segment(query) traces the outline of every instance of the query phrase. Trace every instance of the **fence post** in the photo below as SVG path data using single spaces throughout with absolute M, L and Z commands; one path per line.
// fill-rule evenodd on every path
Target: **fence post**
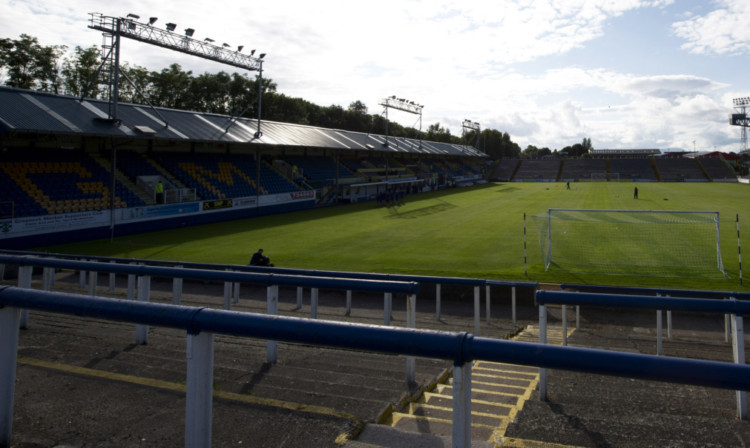
M 128 274 L 127 291 L 127 299 L 133 301 L 131 300 L 135 300 L 136 275 L 134 274 Z M 137 264 L 134 262 L 129 263 L 132 265 Z
M 301 309 L 303 305 L 304 288 L 302 287 L 297 287 L 296 307 L 295 310 Z
M 474 289 L 474 336 L 480 336 L 480 296 L 481 292 L 479 286 L 475 286 Z
M 460 365 L 454 365 L 453 374 L 453 411 L 452 434 L 452 447 L 471 447 L 471 383 L 472 363 L 464 363 Z
M 89 274 L 89 294 L 90 296 L 94 296 L 96 295 L 96 291 L 98 280 L 98 272 L 96 271 L 90 271 Z
M 732 343 L 734 363 L 739 364 L 744 364 L 745 357 L 744 342 L 743 315 L 732 315 Z M 742 420 L 747 420 L 748 414 L 747 391 L 736 391 L 737 411 L 737 417 Z
M 0 380 L 0 434 L 0 446 L 11 447 L 11 442 L 15 385 L 20 319 L 20 309 L 13 307 L 0 307 Z
M 235 282 L 233 285 L 233 299 L 232 303 L 237 304 L 239 303 L 240 293 L 240 282 Z
M 437 284 L 436 285 L 436 320 L 440 321 L 441 317 L 441 284 L 439 283 Z
M 346 316 L 350 316 L 351 312 L 352 300 L 352 292 L 351 290 L 347 290 L 346 295 L 346 310 L 345 314 Z
M 663 356 L 662 337 L 662 310 L 656 310 L 657 326 L 657 356 Z
M 416 329 L 416 294 L 407 295 L 406 319 L 408 328 Z M 416 382 L 415 369 L 415 356 L 406 356 L 406 368 L 407 382 L 412 383 Z
M 580 330 L 580 305 L 576 305 L 576 329 L 577 331 Z
M 140 302 L 150 302 L 150 276 L 138 276 L 138 285 L 137 300 Z M 147 344 L 148 340 L 149 325 L 137 324 L 136 327 L 136 344 L 141 345 Z
M 516 288 L 514 285 L 512 288 L 512 323 L 514 327 L 516 324 Z
M 392 307 L 392 293 L 387 293 L 387 291 L 384 295 L 384 325 L 388 327 L 391 323 Z M 408 301 L 407 303 L 407 315 L 408 313 Z
M 18 266 L 18 287 L 27 289 L 31 289 L 33 270 L 33 266 Z M 21 329 L 28 329 L 29 314 L 29 310 L 23 308 L 20 313 L 20 320 L 19 325 Z
M 539 341 L 542 345 L 547 343 L 547 308 L 545 304 L 539 304 Z M 539 393 L 540 401 L 547 401 L 547 368 L 539 368 Z
M 181 301 L 181 296 L 183 288 L 183 278 L 174 277 L 173 279 L 172 304 L 179 305 Z M 174 268 L 181 269 L 184 267 L 181 265 L 176 265 Z
M 202 332 L 200 334 L 187 334 L 187 362 L 186 391 L 185 446 L 189 448 L 210 447 L 212 435 L 212 400 L 214 356 L 214 333 Z
M 79 273 L 79 285 L 80 289 L 85 289 L 86 285 L 86 282 L 87 272 L 83 270 L 82 269 Z M 87 261 L 85 258 L 83 261 Z
M 487 284 L 485 290 L 486 288 L 486 324 L 490 326 L 491 314 L 491 307 L 490 300 L 491 302 L 490 291 L 490 285 Z
M 310 317 L 313 319 L 317 319 L 318 308 L 319 296 L 319 292 L 318 288 L 311 288 L 311 312 Z
M 52 282 L 51 279 L 54 275 L 54 268 L 45 267 L 43 268 L 43 272 L 42 289 L 45 291 L 50 291 L 52 286 Z
M 231 310 L 231 304 L 232 286 L 232 282 L 224 281 L 223 300 L 223 309 L 227 310 Z M 230 271 L 230 269 L 225 269 L 225 271 Z
M 267 288 L 267 314 L 276 316 L 278 313 L 278 285 L 269 285 Z M 277 362 L 277 341 L 269 340 L 267 342 L 267 362 L 272 364 Z
M 109 291 L 111 292 L 115 290 L 116 282 L 116 275 L 114 272 L 110 272 L 112 273 L 109 273 Z M 110 263 L 114 264 L 116 263 L 113 259 Z
M 562 344 L 563 346 L 567 346 L 567 306 L 563 304 L 562 307 Z

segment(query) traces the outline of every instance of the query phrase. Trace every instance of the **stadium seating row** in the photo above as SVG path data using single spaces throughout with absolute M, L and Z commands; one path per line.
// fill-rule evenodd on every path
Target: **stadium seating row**
M 593 174 L 595 178 L 610 180 L 667 181 L 738 181 L 734 171 L 725 161 L 717 158 L 703 158 L 699 159 L 687 158 L 664 157 L 660 158 L 628 158 L 592 159 L 503 159 L 496 166 L 491 176 L 491 180 L 510 181 L 536 180 L 541 181 L 591 180 Z
M 380 170 L 384 176 L 386 165 L 390 177 L 416 177 L 416 173 L 396 160 L 381 158 L 361 158 L 349 157 L 337 162 L 333 157 L 313 156 L 265 156 L 256 162 L 255 155 L 164 152 L 150 151 L 145 153 L 122 149 L 116 154 L 117 176 L 128 180 L 128 186 L 119 181 L 115 182 L 115 207 L 136 207 L 155 203 L 153 191 L 137 186 L 139 176 L 161 176 L 180 188 L 194 189 L 197 199 L 210 200 L 285 193 L 331 185 L 338 179 L 363 182 L 377 177 Z M 111 206 L 111 178 L 108 172 L 112 162 L 109 153 L 98 154 L 75 150 L 39 150 L 11 149 L 6 151 L 0 171 L 0 218 L 30 216 L 107 209 Z M 440 160 L 426 159 L 411 163 L 427 173 L 423 177 L 431 177 L 435 174 L 450 176 L 476 174 L 478 170 L 459 163 L 447 163 Z M 296 179 L 291 170 L 295 165 L 299 173 Z

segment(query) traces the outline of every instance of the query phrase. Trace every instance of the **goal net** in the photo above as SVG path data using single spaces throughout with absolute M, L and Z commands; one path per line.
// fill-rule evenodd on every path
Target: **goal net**
M 546 213 L 533 217 L 538 233 L 545 271 L 556 270 L 577 273 L 649 276 L 719 278 L 725 276 L 720 250 L 719 213 L 711 211 L 650 211 L 616 210 L 551 209 Z

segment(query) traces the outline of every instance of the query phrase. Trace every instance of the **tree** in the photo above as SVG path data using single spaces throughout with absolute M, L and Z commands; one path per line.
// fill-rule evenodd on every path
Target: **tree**
M 5 84 L 12 87 L 28 89 L 33 89 L 58 93 L 60 85 L 59 69 L 58 65 L 60 57 L 66 47 L 62 46 L 41 46 L 36 38 L 22 33 L 17 41 L 6 38 L 0 39 L 0 68 L 6 71 L 8 79 Z
M 179 64 L 174 63 L 168 68 L 162 69 L 162 72 L 151 72 L 149 76 L 149 81 L 148 98 L 154 106 L 159 106 L 180 109 L 184 109 L 190 102 L 189 93 L 189 89 L 192 79 L 192 71 L 184 72 Z
M 101 51 L 96 47 L 91 47 L 86 49 L 76 46 L 72 57 L 66 57 L 63 62 L 61 71 L 62 77 L 62 93 L 73 96 L 80 96 L 85 94 L 91 98 L 99 98 L 103 92 L 102 88 L 94 78 L 101 63 Z M 84 92 L 89 85 L 91 85 L 88 92 Z

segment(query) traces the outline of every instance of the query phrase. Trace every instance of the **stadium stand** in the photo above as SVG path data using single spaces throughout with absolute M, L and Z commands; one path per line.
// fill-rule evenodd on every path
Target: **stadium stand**
M 656 179 L 653 166 L 652 166 L 650 158 L 614 158 L 609 160 L 609 174 L 611 175 L 616 174 L 620 180 L 647 181 L 655 181 Z
M 585 159 L 564 159 L 562 166 L 561 180 L 591 180 L 591 172 L 606 172 L 607 167 L 606 160 L 602 159 Z
M 712 181 L 727 182 L 739 182 L 733 169 L 729 166 L 725 160 L 717 157 L 702 157 L 697 159 L 696 159 L 701 166 Z
M 696 160 L 692 159 L 672 157 L 666 158 L 655 158 L 654 161 L 660 177 L 662 181 L 672 182 L 679 181 L 708 181 Z
M 501 159 L 495 166 L 490 177 L 491 180 L 500 181 L 511 181 L 515 172 L 519 165 L 520 161 L 519 159 Z
M 558 180 L 559 172 L 561 163 L 561 159 L 534 159 L 530 160 L 522 160 L 521 164 L 514 177 L 514 181 L 532 180 L 541 181 L 554 181 Z

